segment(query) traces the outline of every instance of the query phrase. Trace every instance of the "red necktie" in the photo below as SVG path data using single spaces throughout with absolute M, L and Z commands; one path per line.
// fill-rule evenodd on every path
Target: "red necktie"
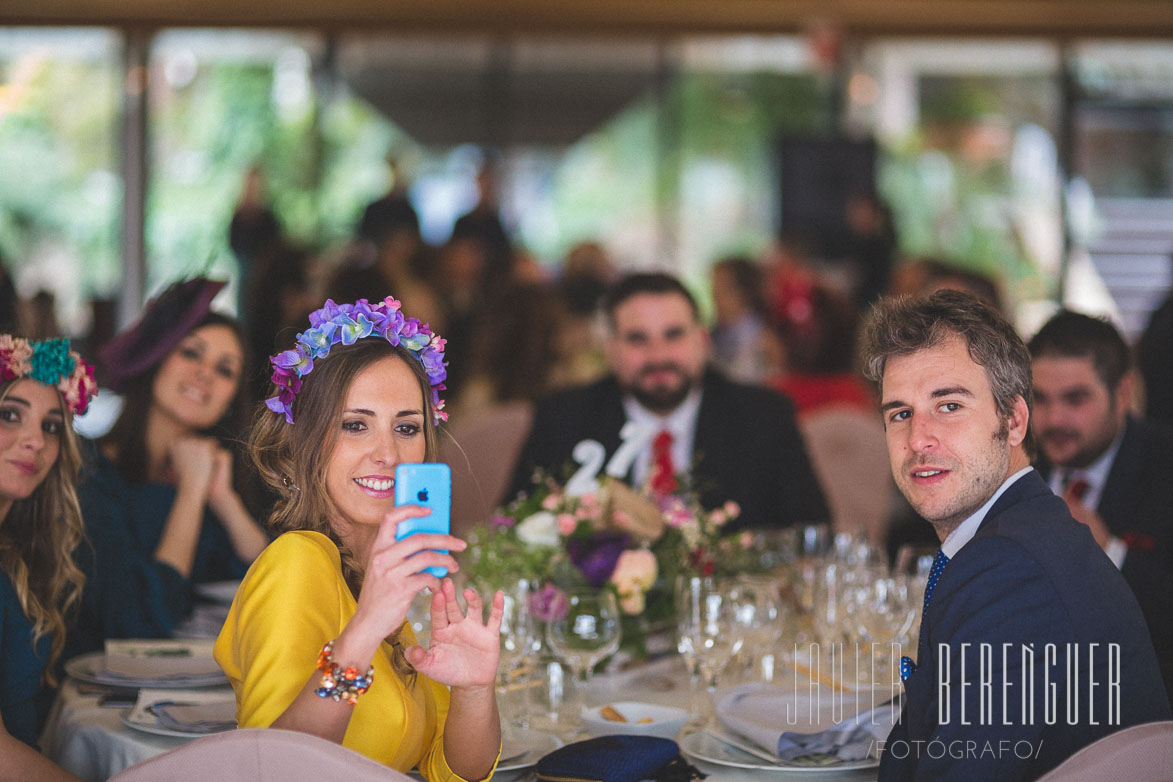
M 1078 502 L 1082 502 L 1090 487 L 1089 482 L 1079 473 L 1073 472 L 1066 477 L 1065 484 L 1065 492 Z
M 665 429 L 660 431 L 653 440 L 652 461 L 653 459 L 650 483 L 650 487 L 655 491 L 662 494 L 667 494 L 676 491 L 678 487 L 672 458 L 671 449 L 674 438 L 670 431 Z

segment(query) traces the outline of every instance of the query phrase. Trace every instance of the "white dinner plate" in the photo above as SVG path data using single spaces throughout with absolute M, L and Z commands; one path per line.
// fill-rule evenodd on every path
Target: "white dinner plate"
M 98 651 L 81 655 L 66 662 L 65 670 L 68 675 L 80 681 L 108 686 L 150 688 L 196 688 L 225 684 L 227 680 L 225 675 L 211 659 L 207 671 L 191 672 L 169 676 L 135 677 L 110 672 L 106 668 L 106 652 Z
M 504 730 L 501 758 L 497 767 L 497 773 L 524 769 L 533 766 L 546 754 L 562 746 L 563 742 L 555 736 L 531 729 L 510 726 Z
M 679 742 L 682 752 L 690 757 L 713 765 L 786 774 L 805 774 L 825 772 L 832 773 L 852 770 L 873 768 L 879 766 L 879 760 L 874 758 L 857 761 L 844 761 L 821 765 L 780 765 L 767 762 L 702 732 L 696 732 L 685 735 Z

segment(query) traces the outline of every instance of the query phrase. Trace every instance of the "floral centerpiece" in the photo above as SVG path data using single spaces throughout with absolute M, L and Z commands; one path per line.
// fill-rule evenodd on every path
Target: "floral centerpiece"
M 716 575 L 759 569 L 760 558 L 752 551 L 753 536 L 748 532 L 725 536 L 725 524 L 739 516 L 740 508 L 732 501 L 710 511 L 702 508 L 691 490 L 662 494 L 648 490 L 636 491 L 617 479 L 602 476 L 595 490 L 576 495 L 546 473 L 537 472 L 532 487 L 471 532 L 461 565 L 469 580 L 485 588 L 497 588 L 522 578 L 543 585 L 528 608 L 539 620 L 548 621 L 566 609 L 563 590 L 586 587 L 614 590 L 623 613 L 623 648 L 635 656 L 646 656 L 648 633 L 670 626 L 674 616 L 674 585 L 679 574 Z

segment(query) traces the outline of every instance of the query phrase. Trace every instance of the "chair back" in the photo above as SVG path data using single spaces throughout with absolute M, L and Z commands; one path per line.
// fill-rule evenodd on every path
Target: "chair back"
M 533 407 L 529 402 L 513 402 L 494 407 L 469 419 L 454 421 L 440 438 L 439 460 L 450 465 L 452 473 L 451 527 L 454 534 L 460 535 L 476 523 L 486 521 L 504 499 L 516 460 L 532 423 Z
M 1173 721 L 1161 721 L 1132 726 L 1104 737 L 1085 747 L 1040 778 L 1037 782 L 1102 782 L 1106 780 L 1136 782 L 1170 782 L 1173 778 Z
M 409 782 L 410 777 L 341 745 L 309 734 L 285 730 L 252 728 L 228 731 L 196 739 L 178 748 L 132 766 L 111 778 L 111 782 L 203 782 L 208 779 L 223 782 L 318 782 L 331 779 L 345 779 L 349 782 Z
M 882 545 L 885 541 L 896 489 L 891 472 L 883 426 L 877 415 L 846 406 L 829 406 L 801 415 L 798 422 L 815 472 L 827 497 L 835 531 L 864 532 L 871 542 Z

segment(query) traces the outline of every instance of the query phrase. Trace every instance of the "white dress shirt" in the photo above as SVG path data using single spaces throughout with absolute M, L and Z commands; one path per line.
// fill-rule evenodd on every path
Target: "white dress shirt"
M 1056 466 L 1052 471 L 1049 482 L 1052 490 L 1059 497 L 1063 498 L 1065 486 L 1071 478 L 1082 478 L 1089 485 L 1081 501 L 1085 506 L 1097 510 L 1112 466 L 1122 443 L 1124 432 L 1123 426 L 1108 449 L 1085 469 L 1069 469 Z M 1106 553 L 1118 569 L 1122 568 L 1127 552 L 1127 545 L 1120 539 L 1112 535 L 1105 549 Z
M 666 429 L 673 435 L 671 450 L 674 470 L 678 473 L 688 472 L 692 466 L 692 455 L 697 417 L 703 393 L 699 387 L 693 389 L 679 406 L 667 416 L 660 416 L 642 406 L 632 396 L 625 396 L 623 402 L 628 421 L 637 424 L 640 429 L 637 436 L 643 441 L 633 465 L 634 486 L 642 486 L 649 477 L 652 460 L 652 442 L 659 432 Z

